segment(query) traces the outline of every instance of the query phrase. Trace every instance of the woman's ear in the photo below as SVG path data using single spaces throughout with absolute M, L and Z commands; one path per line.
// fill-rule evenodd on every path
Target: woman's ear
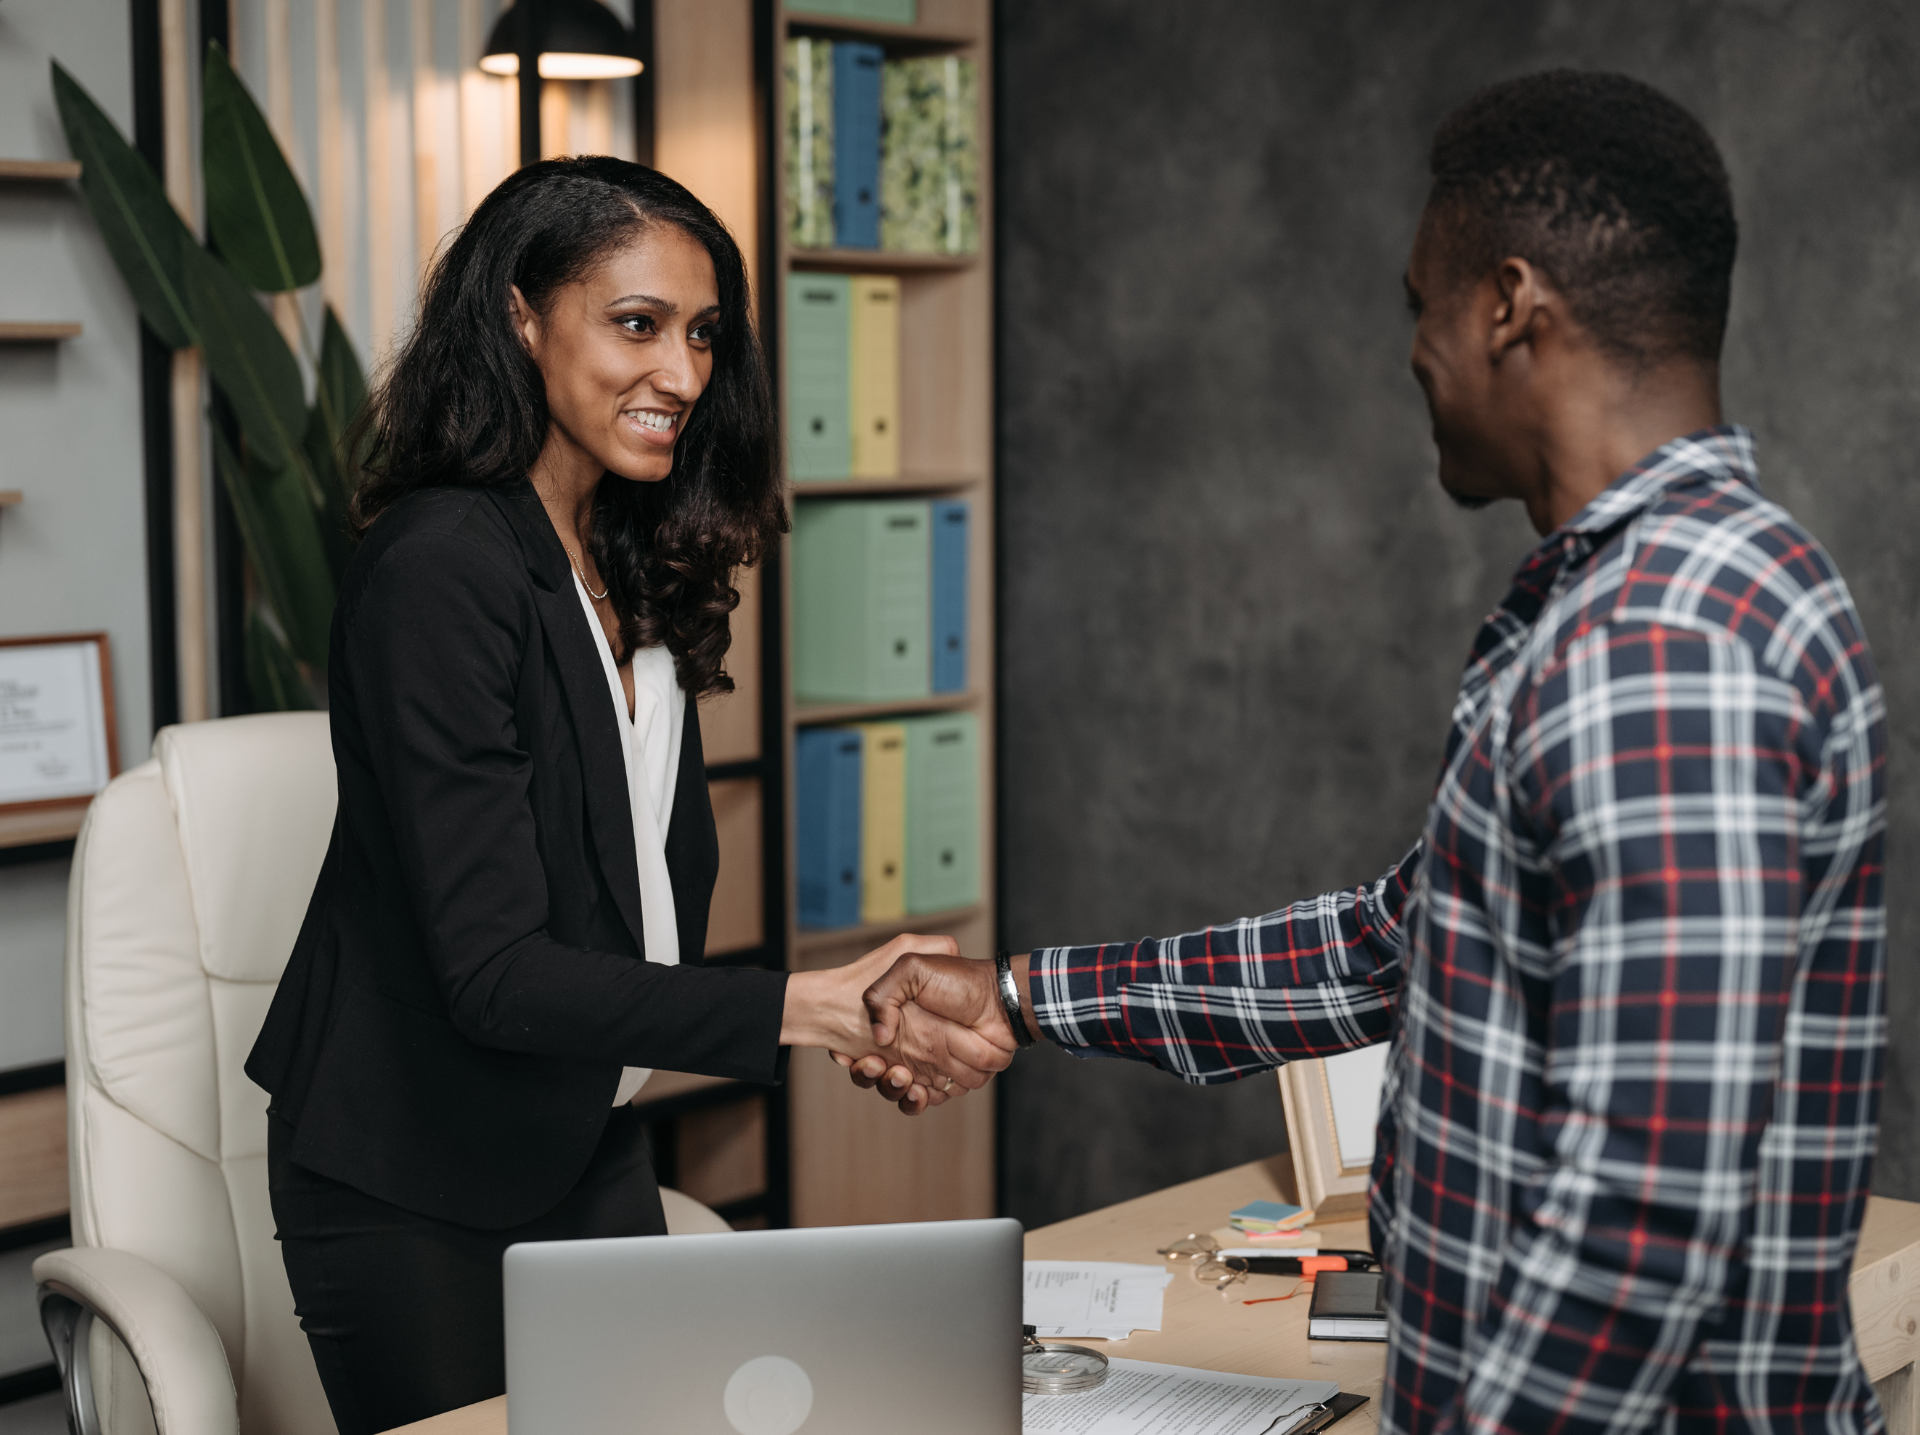
M 510 307 L 512 324 L 524 347 L 531 354 L 534 350 L 540 334 L 539 316 L 532 308 L 516 285 L 510 285 Z

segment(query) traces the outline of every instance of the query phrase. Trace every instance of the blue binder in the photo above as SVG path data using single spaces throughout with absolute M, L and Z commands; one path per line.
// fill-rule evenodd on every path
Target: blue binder
M 852 927 L 860 922 L 861 787 L 863 735 L 855 728 L 810 728 L 798 732 L 796 759 L 796 806 L 798 921 L 805 928 Z
M 881 144 L 881 92 L 884 52 L 878 45 L 840 42 L 833 45 L 834 203 L 836 245 L 845 247 L 878 248 Z
M 931 600 L 932 622 L 931 646 L 932 690 L 937 693 L 958 692 L 966 689 L 968 665 L 967 632 L 968 585 L 967 563 L 970 504 L 965 501 L 936 501 L 931 504 Z

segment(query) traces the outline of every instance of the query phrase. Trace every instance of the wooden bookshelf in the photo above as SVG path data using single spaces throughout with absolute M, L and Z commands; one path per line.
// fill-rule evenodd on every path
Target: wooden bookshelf
M 952 493 L 969 498 L 969 679 L 965 693 L 878 704 L 801 705 L 790 688 L 790 664 L 780 663 L 781 691 L 772 692 L 784 798 L 784 945 L 791 968 L 812 969 L 842 964 L 903 932 L 953 935 L 969 957 L 991 958 L 997 929 L 994 795 L 994 574 L 992 358 L 993 315 L 991 73 L 992 0 L 919 0 L 919 24 L 902 26 L 815 15 L 777 0 L 764 0 L 762 39 L 772 49 L 759 63 L 773 83 L 766 141 L 770 192 L 763 216 L 771 273 L 761 282 L 777 375 L 784 381 L 785 285 L 790 274 L 824 271 L 898 274 L 902 284 L 901 479 L 796 483 L 792 499 Z M 873 250 L 792 248 L 785 231 L 782 60 L 786 38 L 803 35 L 878 43 L 890 57 L 957 52 L 977 64 L 980 252 L 970 255 L 896 254 Z M 969 710 L 979 714 L 980 902 L 969 907 L 847 929 L 801 932 L 796 923 L 791 756 L 798 727 L 910 713 Z M 991 1087 L 916 1119 L 906 1119 L 870 1092 L 858 1091 L 823 1051 L 798 1051 L 793 1055 L 788 1084 L 791 1218 L 797 1226 L 982 1217 L 995 1210 L 994 1101 Z M 791 563 L 782 560 L 778 632 L 783 651 L 790 651 Z

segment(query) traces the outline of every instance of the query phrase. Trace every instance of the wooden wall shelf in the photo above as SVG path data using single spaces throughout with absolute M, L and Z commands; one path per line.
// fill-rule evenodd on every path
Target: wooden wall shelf
M 907 932 L 942 933 L 978 919 L 983 911 L 978 905 L 948 911 L 910 915 L 895 920 L 836 929 L 802 929 L 796 939 L 796 951 L 803 956 L 832 950 L 853 949 L 857 955 Z
M 88 805 L 83 804 L 13 813 L 0 813 L 0 848 L 21 847 L 69 840 L 78 836 Z
M 81 178 L 82 166 L 78 161 L 48 161 L 0 158 L 0 181 L 29 182 L 57 182 Z
M 805 480 L 792 484 L 792 496 L 796 499 L 891 495 L 908 496 L 923 494 L 962 492 L 980 487 L 984 480 L 978 477 L 930 475 L 907 475 L 899 478 L 832 481 Z
M 856 271 L 881 273 L 958 271 L 973 268 L 980 262 L 977 254 L 956 255 L 912 252 L 896 252 L 862 248 L 811 248 L 790 250 L 789 267 L 800 270 Z
M 51 344 L 80 336 L 84 327 L 78 322 L 42 322 L 0 321 L 0 344 L 22 345 L 31 344 Z
M 25 498 L 23 492 L 18 490 L 0 490 L 0 508 L 15 506 L 21 504 Z
M 796 705 L 794 712 L 795 726 L 808 726 L 832 723 L 863 722 L 897 716 L 966 710 L 978 705 L 979 695 L 970 691 L 919 698 L 874 702 Z
M 849 39 L 882 44 L 891 52 L 901 54 L 921 53 L 970 48 L 980 43 L 980 33 L 936 24 L 905 25 L 790 9 L 785 16 L 787 33 Z

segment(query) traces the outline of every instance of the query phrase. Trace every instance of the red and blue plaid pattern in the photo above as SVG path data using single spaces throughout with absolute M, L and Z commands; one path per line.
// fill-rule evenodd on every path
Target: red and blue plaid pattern
M 1172 939 L 1035 952 L 1032 987 L 1041 1025 L 1059 1044 L 1140 1057 L 1197 1084 L 1232 1080 L 1291 1060 L 1391 1040 L 1373 1173 L 1372 1236 L 1389 1274 L 1391 1317 L 1382 1427 L 1393 1432 L 1878 1431 L 1883 1423 L 1854 1346 L 1847 1279 L 1869 1188 L 1884 1045 L 1884 710 L 1873 663 L 1847 588 L 1822 548 L 1758 490 L 1749 433 L 1729 426 L 1667 443 L 1534 550 L 1476 640 L 1455 709 L 1443 767 L 1421 842 L 1376 883 Z

